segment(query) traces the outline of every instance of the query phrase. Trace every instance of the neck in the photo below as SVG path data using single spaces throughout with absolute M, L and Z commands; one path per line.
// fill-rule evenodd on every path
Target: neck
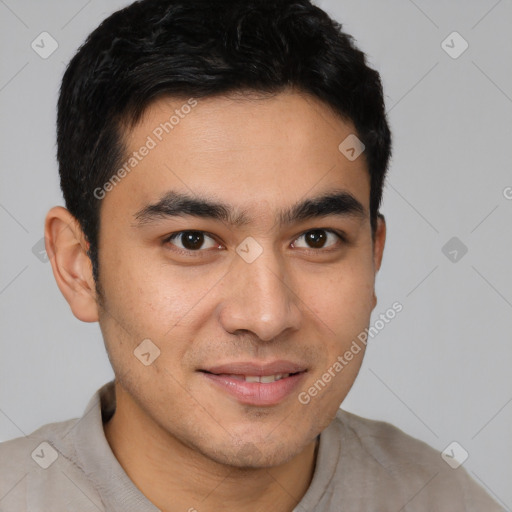
M 128 476 L 147 498 L 163 512 L 171 512 L 175 510 L 209 512 L 221 510 L 225 512 L 258 512 L 271 509 L 276 512 L 291 512 L 306 492 L 311 482 L 314 471 L 318 444 L 316 440 L 307 445 L 301 452 L 284 464 L 268 468 L 239 468 L 220 464 L 187 446 L 153 422 L 130 398 L 116 382 L 116 410 L 109 422 L 104 425 L 105 435 L 114 454 Z

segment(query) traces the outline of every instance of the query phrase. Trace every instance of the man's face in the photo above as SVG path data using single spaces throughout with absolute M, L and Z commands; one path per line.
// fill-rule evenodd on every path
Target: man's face
M 369 210 L 370 180 L 363 155 L 351 162 L 337 148 L 355 130 L 315 99 L 287 91 L 269 99 L 240 99 L 214 98 L 199 100 L 196 107 L 181 109 L 186 102 L 160 98 L 146 112 L 140 123 L 125 136 L 129 155 L 138 150 L 140 159 L 102 201 L 99 252 L 100 281 L 104 296 L 99 321 L 118 382 L 147 423 L 216 462 L 237 466 L 268 466 L 283 463 L 301 451 L 329 424 L 353 383 L 362 361 L 363 349 L 327 383 L 322 377 L 367 326 L 375 304 L 374 281 L 380 262 L 382 244 L 372 244 Z M 173 215 L 184 203 L 161 200 L 176 198 L 178 193 L 199 201 L 222 203 L 234 213 L 219 219 L 206 207 L 202 216 L 186 213 Z M 321 207 L 293 210 L 297 204 L 336 193 L 351 197 L 356 201 L 330 200 Z M 298 396 L 320 380 L 325 383 L 307 405 Z M 175 115 L 176 108 L 181 114 L 168 134 L 157 127 Z M 143 158 L 140 147 L 152 147 Z M 274 383 L 271 375 L 286 374 Z M 264 375 L 262 383 L 249 378 Z

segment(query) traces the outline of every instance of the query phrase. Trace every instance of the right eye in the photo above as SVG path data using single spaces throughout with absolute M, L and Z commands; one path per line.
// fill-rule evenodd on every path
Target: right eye
M 202 231 L 197 231 L 191 230 L 189 231 L 182 231 L 171 234 L 164 241 L 164 243 L 168 243 L 178 248 L 178 252 L 182 253 L 201 252 L 201 249 L 205 250 L 220 246 L 210 235 Z M 205 242 L 207 246 L 204 247 Z M 178 243 L 175 242 L 177 239 Z

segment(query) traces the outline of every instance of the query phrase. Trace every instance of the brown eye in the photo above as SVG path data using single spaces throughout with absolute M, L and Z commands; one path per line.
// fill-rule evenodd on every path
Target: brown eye
M 327 240 L 327 236 L 324 231 L 320 230 L 314 230 L 316 231 L 311 231 L 305 234 L 305 240 L 311 247 L 316 248 L 322 248 Z
M 315 229 L 302 234 L 299 238 L 298 237 L 292 246 L 309 249 L 323 249 L 334 246 L 339 240 L 344 241 L 343 237 L 339 234 L 331 230 L 325 229 Z M 298 245 L 297 241 L 303 238 L 307 245 Z
M 181 231 L 183 232 L 176 233 L 167 238 L 166 242 L 170 243 L 181 249 L 197 252 L 202 249 L 208 249 L 218 245 L 211 237 L 200 231 Z M 204 248 L 205 242 L 207 246 Z
M 186 250 L 196 250 L 200 249 L 204 241 L 204 236 L 202 233 L 194 232 L 185 232 L 180 235 L 182 244 Z

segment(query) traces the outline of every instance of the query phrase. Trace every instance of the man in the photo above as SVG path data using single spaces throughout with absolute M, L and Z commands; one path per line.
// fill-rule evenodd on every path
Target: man
M 55 207 L 46 215 L 45 236 L 55 278 L 74 315 L 84 322 L 99 322 L 115 377 L 92 398 L 82 418 L 44 426 L 28 437 L 1 445 L 0 511 L 138 511 L 362 511 L 501 510 L 461 468 L 452 470 L 434 450 L 387 424 L 366 420 L 338 409 L 357 376 L 365 350 L 364 333 L 376 304 L 374 285 L 384 250 L 386 227 L 379 209 L 391 145 L 379 77 L 340 26 L 306 0 L 262 1 L 142 0 L 110 16 L 89 37 L 69 65 L 63 79 L 58 106 L 58 155 L 62 188 L 67 208 Z

